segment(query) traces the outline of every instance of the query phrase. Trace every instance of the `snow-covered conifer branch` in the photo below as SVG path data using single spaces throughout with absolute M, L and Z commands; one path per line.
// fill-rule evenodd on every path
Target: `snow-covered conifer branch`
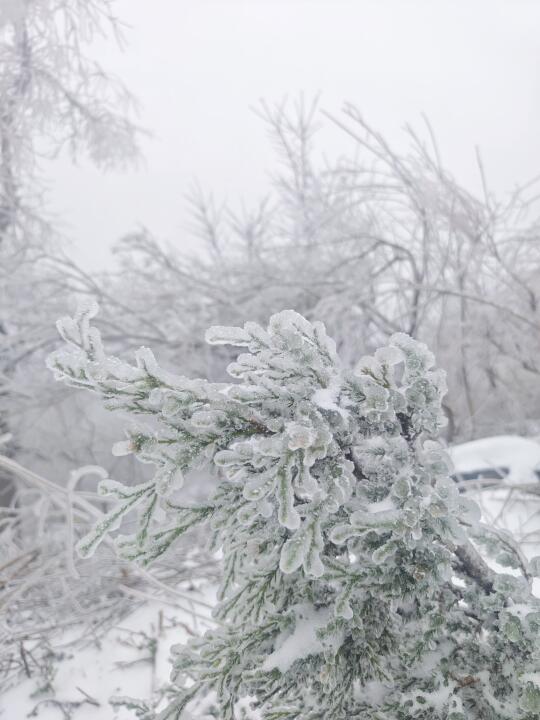
M 135 366 L 106 355 L 98 331 L 89 324 L 97 308 L 89 306 L 58 326 L 69 347 L 53 354 L 48 362 L 58 379 L 99 392 L 109 407 L 153 417 L 156 427 L 130 431 L 129 447 L 141 460 L 158 466 L 153 480 L 131 488 L 109 481 L 102 488 L 120 501 L 80 547 L 87 552 L 133 508 L 139 508 L 137 533 L 117 540 L 121 553 L 146 563 L 168 549 L 177 537 L 201 522 L 210 526 L 213 547 L 223 551 L 224 569 L 216 614 L 222 624 L 188 646 L 176 648 L 173 678 L 176 696 L 159 718 L 179 718 L 201 698 L 215 693 L 217 718 L 236 720 L 238 703 L 249 698 L 264 720 L 429 720 L 530 720 L 540 716 L 540 661 L 538 657 L 540 602 L 531 595 L 530 580 L 538 565 L 529 566 L 513 544 L 491 534 L 480 524 L 478 507 L 459 492 L 451 476 L 451 462 L 436 437 L 443 423 L 441 404 L 446 380 L 426 346 L 399 332 L 373 356 L 361 358 L 353 372 L 343 366 L 323 325 L 288 310 L 271 317 L 267 328 L 248 322 L 241 328 L 211 328 L 207 341 L 246 348 L 227 369 L 237 383 L 218 384 L 176 376 L 162 370 L 148 349 L 137 352 Z M 172 496 L 190 470 L 203 467 L 216 475 L 215 490 L 203 506 L 180 506 Z M 499 544 L 518 576 L 498 574 L 487 565 L 479 550 Z

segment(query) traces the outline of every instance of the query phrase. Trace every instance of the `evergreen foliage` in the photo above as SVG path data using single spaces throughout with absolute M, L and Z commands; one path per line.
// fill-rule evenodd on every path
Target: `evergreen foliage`
M 173 674 L 174 696 L 160 720 L 183 719 L 197 700 L 212 698 L 211 715 L 224 720 L 250 716 L 273 720 L 529 720 L 540 717 L 540 603 L 531 593 L 531 578 L 540 563 L 527 564 L 509 537 L 481 525 L 477 506 L 455 490 L 449 459 L 436 439 L 444 420 L 440 409 L 446 381 L 426 346 L 399 332 L 371 357 L 361 358 L 353 372 L 342 365 L 322 323 L 311 323 L 290 309 L 271 316 L 267 330 L 251 322 L 242 328 L 214 327 L 207 334 L 208 343 L 246 348 L 227 369 L 236 382 L 219 384 L 177 376 L 163 370 L 147 348 L 137 351 L 135 366 L 105 354 L 98 331 L 89 324 L 98 307 L 89 306 L 58 323 L 67 346 L 48 359 L 57 379 L 101 393 L 107 407 L 146 417 L 147 422 L 129 431 L 128 439 L 114 446 L 117 454 L 129 452 L 157 467 L 153 480 L 130 488 L 107 479 L 100 490 L 118 498 L 118 505 L 79 544 L 80 553 L 89 556 L 106 533 L 117 529 L 125 515 L 138 509 L 136 534 L 116 537 L 120 554 L 147 564 L 166 551 L 177 538 L 199 524 L 207 524 L 213 547 L 223 552 L 223 574 L 216 611 L 216 628 L 175 653 Z M 196 468 L 206 468 L 216 474 L 215 491 L 204 505 L 179 504 L 176 499 L 185 474 Z M 127 701 L 141 718 L 152 716 L 147 704 Z M 482 558 L 488 554 L 509 573 L 496 572 Z

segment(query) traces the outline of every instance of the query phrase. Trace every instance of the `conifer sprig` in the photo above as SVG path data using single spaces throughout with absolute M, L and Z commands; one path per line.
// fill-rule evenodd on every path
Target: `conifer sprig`
M 100 393 L 109 407 L 148 417 L 154 424 L 130 429 L 128 439 L 115 447 L 157 467 L 153 481 L 130 488 L 108 480 L 101 491 L 118 497 L 118 504 L 80 544 L 80 551 L 87 554 L 135 508 L 139 519 L 136 534 L 116 540 L 123 556 L 149 563 L 194 526 L 206 522 L 215 548 L 223 552 L 224 570 L 216 613 L 221 625 L 190 645 L 176 649 L 173 676 L 175 698 L 159 717 L 179 719 L 202 698 L 215 697 L 210 714 L 221 720 L 237 719 L 247 700 L 263 720 L 529 720 L 540 717 L 540 603 L 531 593 L 530 580 L 540 563 L 528 565 L 513 543 L 480 524 L 478 507 L 459 492 L 450 476 L 452 464 L 436 436 L 444 421 L 440 406 L 446 380 L 426 346 L 399 332 L 373 356 L 361 358 L 353 372 L 342 366 L 324 326 L 287 310 L 271 317 L 267 329 L 248 322 L 241 328 L 213 328 L 206 334 L 210 344 L 229 344 L 247 349 L 228 368 L 234 383 L 216 384 L 164 372 L 148 349 L 137 351 L 135 366 L 106 355 L 98 331 L 89 324 L 97 309 L 91 306 L 58 324 L 68 347 L 51 355 L 49 364 L 58 379 Z M 181 506 L 173 499 L 189 472 L 203 467 L 215 477 L 214 490 L 205 505 Z M 479 551 L 514 569 L 511 576 L 490 568 Z

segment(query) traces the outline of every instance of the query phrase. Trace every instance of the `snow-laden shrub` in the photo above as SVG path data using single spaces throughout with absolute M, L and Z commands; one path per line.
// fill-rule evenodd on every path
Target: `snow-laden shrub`
M 48 362 L 59 380 L 100 393 L 107 406 L 158 421 L 129 430 L 128 439 L 116 445 L 116 453 L 130 452 L 158 468 L 152 481 L 132 487 L 105 480 L 100 491 L 118 498 L 118 506 L 81 541 L 79 551 L 89 556 L 106 533 L 118 527 L 124 515 L 138 507 L 137 533 L 116 538 L 121 555 L 147 563 L 167 551 L 175 539 L 196 525 L 206 524 L 214 548 L 222 550 L 224 567 L 214 630 L 174 654 L 174 700 L 158 717 L 181 719 L 198 698 L 215 697 L 214 716 L 224 720 L 245 716 L 245 702 L 250 700 L 257 717 L 267 720 L 491 720 L 540 718 L 540 602 L 530 594 L 531 570 L 509 538 L 481 526 L 476 506 L 459 493 L 449 476 L 450 460 L 435 438 L 442 424 L 441 403 L 446 381 L 426 346 L 398 333 L 372 357 L 362 357 L 353 373 L 342 366 L 322 323 L 311 323 L 291 310 L 272 316 L 267 329 L 248 322 L 241 328 L 211 328 L 207 342 L 247 348 L 227 369 L 236 382 L 224 385 L 177 376 L 162 370 L 149 349 L 139 349 L 134 367 L 104 353 L 98 331 L 89 323 L 97 308 L 91 306 L 58 324 L 69 347 L 53 354 Z M 175 499 L 186 472 L 203 467 L 215 472 L 215 491 L 205 504 L 181 504 Z M 480 545 L 511 569 L 507 575 L 492 571 L 477 550 Z

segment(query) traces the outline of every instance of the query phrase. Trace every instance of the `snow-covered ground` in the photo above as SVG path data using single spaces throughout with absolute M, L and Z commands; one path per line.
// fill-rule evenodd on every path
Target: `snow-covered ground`
M 30 677 L 0 697 L 0 719 L 5 720 L 22 720 L 28 716 L 43 720 L 133 720 L 133 711 L 111 706 L 109 699 L 115 696 L 126 696 L 143 699 L 158 696 L 161 688 L 167 683 L 170 672 L 169 658 L 171 645 L 185 642 L 192 636 L 203 632 L 212 625 L 208 605 L 213 602 L 213 589 L 208 588 L 189 591 L 191 611 L 157 601 L 147 602 L 109 631 L 105 636 L 95 640 L 89 639 L 87 646 L 80 649 L 68 647 L 64 659 L 54 665 L 58 670 L 51 680 L 51 688 L 40 691 L 46 681 L 44 677 Z
M 109 702 L 110 696 L 129 696 L 143 699 L 159 696 L 159 690 L 168 682 L 170 649 L 172 645 L 184 642 L 212 625 L 209 608 L 213 601 L 213 589 L 209 587 L 185 591 L 191 594 L 190 610 L 155 601 L 144 604 L 98 640 L 90 640 L 84 648 L 76 650 L 68 647 L 64 659 L 55 664 L 58 673 L 51 679 L 50 688 L 39 693 L 45 682 L 44 677 L 30 677 L 0 697 L 0 716 L 2 720 L 22 720 L 30 716 L 45 720 L 133 720 L 133 713 L 125 709 L 112 707 Z M 540 444 L 533 440 L 509 436 L 503 436 L 474 441 L 450 448 L 450 452 L 457 474 L 507 467 L 509 473 L 494 487 L 480 487 L 470 480 L 463 484 L 480 505 L 485 521 L 512 532 L 521 543 L 524 551 L 529 557 L 540 554 L 540 496 L 523 495 L 517 485 L 540 483 L 534 471 L 540 467 Z

